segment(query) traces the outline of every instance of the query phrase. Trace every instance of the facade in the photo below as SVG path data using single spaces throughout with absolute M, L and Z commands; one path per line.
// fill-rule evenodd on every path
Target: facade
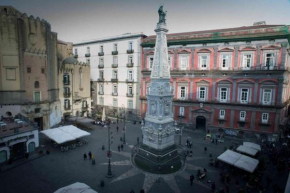
M 141 64 L 141 49 L 140 44 L 145 36 L 141 33 L 134 34 L 126 34 L 118 36 L 96 40 L 83 42 L 74 44 L 73 50 L 75 58 L 77 58 L 79 62 L 85 62 L 90 64 L 91 70 L 92 92 L 92 107 L 96 108 L 101 114 L 101 108 L 105 107 L 109 116 L 118 116 L 119 109 L 123 108 L 127 109 L 126 113 L 139 115 L 140 80 Z
M 75 117 L 84 116 L 89 116 L 91 111 L 91 101 L 90 74 L 91 74 L 90 70 L 90 66 L 88 63 L 84 63 L 80 62 L 74 58 L 72 54 L 72 50 L 73 44 L 64 42 L 59 40 L 57 48 L 58 52 L 58 69 L 59 91 L 59 98 L 61 102 L 61 107 L 62 117 L 71 116 L 77 116 Z
M 253 26 L 227 29 L 170 34 L 167 35 L 168 51 L 168 61 L 171 67 L 171 85 L 174 91 L 173 107 L 175 120 L 193 129 L 203 128 L 209 130 L 217 130 L 221 128 L 234 135 L 238 133 L 252 132 L 269 133 L 279 133 L 279 126 L 283 125 L 288 118 L 289 112 L 289 72 L 290 60 L 289 56 L 290 26 L 274 25 L 259 25 Z M 141 116 L 144 117 L 147 109 L 147 94 L 151 92 L 150 84 L 151 82 L 150 75 L 153 64 L 154 50 L 156 36 L 149 36 L 143 40 L 142 45 L 143 49 L 141 95 Z
M 9 6 L 0 6 L 0 83 L 0 114 L 4 117 L 13 117 L 18 114 L 28 118 L 31 121 L 37 122 L 40 129 L 46 129 L 55 125 L 61 121 L 60 104 L 58 97 L 57 66 L 56 46 L 57 44 L 57 34 L 51 31 L 51 27 L 48 22 L 32 16 L 28 17 L 25 13 L 23 14 L 14 8 Z

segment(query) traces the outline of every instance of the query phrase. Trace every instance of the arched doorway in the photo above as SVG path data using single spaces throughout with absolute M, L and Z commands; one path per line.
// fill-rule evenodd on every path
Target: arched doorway
M 206 118 L 203 116 L 197 116 L 196 119 L 196 129 L 205 129 L 206 127 Z
M 29 154 L 30 153 L 35 151 L 35 142 L 31 142 L 30 144 L 29 142 L 28 149 Z
M 0 151 L 0 163 L 3 163 L 7 161 L 7 151 L 3 150 L 4 151 Z

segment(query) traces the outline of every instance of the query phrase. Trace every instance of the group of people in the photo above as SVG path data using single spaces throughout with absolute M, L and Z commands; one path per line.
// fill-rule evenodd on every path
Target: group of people
M 89 157 L 90 160 L 93 160 L 93 155 L 89 150 L 88 156 L 87 155 L 85 152 L 83 156 L 84 160 L 87 160 L 87 157 Z
M 121 150 L 122 152 L 124 147 L 123 144 L 119 145 L 118 144 L 118 149 L 119 153 Z

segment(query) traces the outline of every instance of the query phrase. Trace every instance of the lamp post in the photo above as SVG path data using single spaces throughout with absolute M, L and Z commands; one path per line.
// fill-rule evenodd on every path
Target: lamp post
M 123 144 L 126 144 L 126 114 L 124 105 L 122 105 L 122 109 L 124 116 L 124 122 L 123 137 Z
M 110 135 L 110 125 L 108 128 L 108 150 L 107 154 L 108 160 L 108 170 L 106 176 L 107 178 L 111 178 L 115 176 L 112 174 L 111 167 L 111 163 L 110 161 L 111 157 L 111 153 L 110 146 L 111 142 L 110 138 L 111 140 Z M 106 122 L 104 127 L 107 127 Z

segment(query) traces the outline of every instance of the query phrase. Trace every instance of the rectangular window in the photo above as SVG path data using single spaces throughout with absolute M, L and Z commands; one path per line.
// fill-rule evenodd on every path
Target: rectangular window
M 180 116 L 184 116 L 184 107 L 179 107 L 179 114 Z
M 220 120 L 221 119 L 225 119 L 225 110 L 220 110 L 219 115 Z
M 113 85 L 113 93 L 117 94 L 118 93 L 118 89 L 117 85 Z
M 104 72 L 105 71 L 101 70 L 99 72 L 99 77 L 100 79 L 104 79 Z
M 147 87 L 146 91 L 146 94 L 150 94 L 150 85 L 147 85 L 146 89 Z
M 16 69 L 14 68 L 6 68 L 6 80 L 16 80 Z
M 133 50 L 133 42 L 129 42 L 129 50 Z
M 64 87 L 64 93 L 66 94 L 70 93 L 70 88 L 68 87 Z
M 204 55 L 200 56 L 200 68 L 203 69 L 207 69 L 208 60 L 208 56 Z
M 39 91 L 35 92 L 34 93 L 34 102 L 40 102 L 41 100 L 41 95 Z
M 101 66 L 102 65 L 104 64 L 104 58 L 100 58 L 99 62 Z
M 271 54 L 266 54 L 265 62 L 265 66 L 268 67 L 273 67 L 274 65 L 275 58 L 274 53 L 269 53 Z
M 87 107 L 87 101 L 83 101 L 82 104 L 82 105 L 84 108 Z
M 241 93 L 240 98 L 241 103 L 248 103 L 249 93 L 249 89 L 243 89 L 245 88 L 241 89 Z
M 100 46 L 100 51 L 101 53 L 104 52 L 103 47 L 103 45 Z
M 114 44 L 114 51 L 118 51 L 117 44 Z
M 188 57 L 184 56 L 181 57 L 181 62 L 180 69 L 182 70 L 186 70 L 188 66 Z
M 224 70 L 228 70 L 229 69 L 230 55 L 222 55 L 222 60 L 221 69 Z
M 118 107 L 118 100 L 115 98 L 113 98 L 113 105 L 114 107 Z
M 99 103 L 100 105 L 104 105 L 104 98 L 102 97 L 99 98 Z
M 78 51 L 76 47 L 74 51 L 76 56 L 77 54 L 78 56 Z
M 270 89 L 263 89 L 263 93 L 262 104 L 266 105 L 270 105 L 271 103 L 272 94 L 272 90 Z
M 244 54 L 243 57 L 243 66 L 242 64 L 243 69 L 250 69 L 251 67 L 252 59 L 252 55 L 250 54 Z
M 228 88 L 220 88 L 220 102 L 227 102 L 227 98 Z
M 128 80 L 133 80 L 133 70 L 129 70 L 128 73 Z
M 44 74 L 45 72 L 45 68 L 41 68 L 41 73 Z
M 133 57 L 134 56 L 130 55 L 128 57 L 128 63 L 131 64 L 133 63 Z
M 154 59 L 155 58 L 151 57 L 149 59 L 149 66 L 148 64 L 150 70 L 151 68 L 152 70 L 153 65 L 153 61 Z
M 132 86 L 128 86 L 128 94 L 131 95 L 133 94 L 133 87 Z
M 240 121 L 245 121 L 246 115 L 246 111 L 240 111 Z
M 63 77 L 63 81 L 65 85 L 69 85 L 70 83 L 69 79 L 69 75 L 68 74 L 64 74 Z
M 41 112 L 41 108 L 35 108 L 35 110 L 34 110 L 36 114 Z
M 118 77 L 118 71 L 117 70 L 113 70 L 113 79 L 117 79 Z
M 180 87 L 180 97 L 181 99 L 185 99 L 186 97 L 186 88 L 187 87 L 184 86 Z
M 90 54 L 90 47 L 87 47 L 87 52 L 86 50 L 87 54 Z
M 128 100 L 128 107 L 129 109 L 133 109 L 133 100 Z
M 118 64 L 118 57 L 117 56 L 113 56 L 113 64 Z
M 103 84 L 100 84 L 99 87 L 100 93 L 103 93 L 104 91 L 104 89 Z
M 66 99 L 64 100 L 65 108 L 69 108 L 70 104 L 70 100 L 68 99 Z
M 86 63 L 89 64 L 90 64 L 90 59 L 86 59 Z
M 262 123 L 268 123 L 269 115 L 268 113 L 262 113 Z
M 199 100 L 204 101 L 205 101 L 206 97 L 206 87 L 199 87 L 199 93 L 198 97 L 199 95 Z

